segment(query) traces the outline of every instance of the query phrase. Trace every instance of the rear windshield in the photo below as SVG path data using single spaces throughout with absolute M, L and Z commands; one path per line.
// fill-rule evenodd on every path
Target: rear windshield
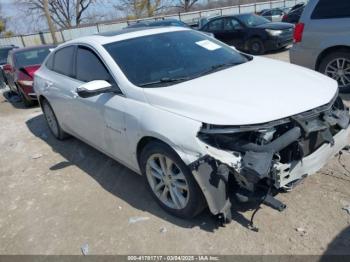
M 194 30 L 186 30 L 159 34 L 147 36 L 111 43 L 104 46 L 109 53 L 119 66 L 126 76 L 134 85 L 146 87 L 147 83 L 158 82 L 163 79 L 190 79 L 198 77 L 211 72 L 211 69 L 219 68 L 223 65 L 227 64 L 232 66 L 246 62 L 248 59 L 230 47 L 214 39 Z
M 50 52 L 50 48 L 49 47 L 47 48 L 37 49 L 19 52 L 14 53 L 15 61 L 15 62 L 18 67 L 24 67 L 32 65 L 37 65 L 42 64 L 42 63 Z

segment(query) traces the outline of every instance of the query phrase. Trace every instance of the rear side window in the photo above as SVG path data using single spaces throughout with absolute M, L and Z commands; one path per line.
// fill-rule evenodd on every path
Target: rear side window
M 53 68 L 54 62 L 53 64 L 54 60 L 54 55 L 52 55 L 54 54 L 50 55 L 46 63 L 46 67 L 51 70 L 53 70 Z
M 111 83 L 113 82 L 113 79 L 106 68 L 103 63 L 100 59 L 93 51 L 88 48 L 83 47 L 79 46 L 77 52 L 77 56 L 76 77 L 77 79 L 84 82 L 89 82 L 95 80 L 105 80 Z
M 311 19 L 325 19 L 340 18 L 344 18 L 349 17 L 350 19 L 350 0 L 319 0 L 319 1 L 313 12 L 311 16 Z
M 54 61 L 53 70 L 57 72 L 58 73 L 69 76 L 69 77 L 73 77 L 73 63 L 74 51 L 75 47 L 74 46 L 70 46 L 61 49 L 55 52 L 55 56 Z

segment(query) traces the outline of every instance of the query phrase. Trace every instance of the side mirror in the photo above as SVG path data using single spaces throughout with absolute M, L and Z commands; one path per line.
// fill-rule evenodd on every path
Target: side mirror
M 113 92 L 114 90 L 111 84 L 104 80 L 96 80 L 89 82 L 82 85 L 78 87 L 76 91 L 79 96 L 83 98 L 86 98 L 98 95 L 104 93 Z
M 12 71 L 12 66 L 10 64 L 6 64 L 3 66 L 3 70 L 6 71 L 10 71 L 8 72 Z

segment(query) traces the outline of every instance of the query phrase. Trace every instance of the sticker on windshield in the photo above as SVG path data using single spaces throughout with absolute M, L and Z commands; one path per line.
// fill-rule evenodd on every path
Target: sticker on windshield
M 207 40 L 203 40 L 203 41 L 196 42 L 196 44 L 208 50 L 213 51 L 221 48 L 221 46 L 211 41 Z

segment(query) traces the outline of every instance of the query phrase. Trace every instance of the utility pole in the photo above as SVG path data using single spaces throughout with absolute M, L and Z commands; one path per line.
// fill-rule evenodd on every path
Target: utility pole
M 56 36 L 56 31 L 51 18 L 48 4 L 48 0 L 43 0 L 44 12 L 47 20 L 48 26 L 52 36 L 53 42 L 55 44 L 59 43 L 58 42 Z

